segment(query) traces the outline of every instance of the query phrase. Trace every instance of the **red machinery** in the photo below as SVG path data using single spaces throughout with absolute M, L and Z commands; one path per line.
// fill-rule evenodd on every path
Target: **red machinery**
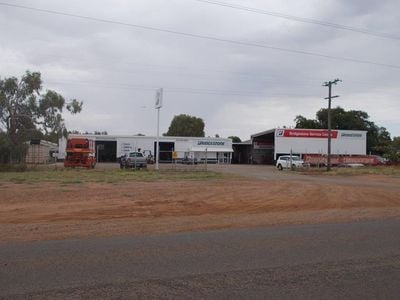
M 95 141 L 85 138 L 72 138 L 67 141 L 66 153 L 66 157 L 64 161 L 64 167 L 79 167 L 94 168 L 96 163 L 95 152 Z

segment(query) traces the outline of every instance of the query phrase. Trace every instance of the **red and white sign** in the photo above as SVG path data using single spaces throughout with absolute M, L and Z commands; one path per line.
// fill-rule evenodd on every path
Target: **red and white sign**
M 328 130 L 317 130 L 297 129 L 280 129 L 276 131 L 276 136 L 278 137 L 299 138 L 328 138 Z M 331 137 L 332 139 L 336 139 L 338 135 L 338 131 L 332 129 L 331 133 Z

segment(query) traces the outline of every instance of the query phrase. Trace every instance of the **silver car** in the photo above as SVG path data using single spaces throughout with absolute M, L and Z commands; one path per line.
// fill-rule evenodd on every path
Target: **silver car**
M 120 165 L 121 169 L 124 168 L 147 168 L 147 160 L 143 153 L 139 152 L 130 152 L 120 158 Z

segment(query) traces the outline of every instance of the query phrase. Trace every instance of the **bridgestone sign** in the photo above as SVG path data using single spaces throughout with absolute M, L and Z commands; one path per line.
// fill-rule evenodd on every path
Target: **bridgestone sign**
M 224 146 L 225 144 L 225 142 L 217 141 L 198 141 L 197 145 L 206 146 Z
M 326 130 L 310 129 L 275 129 L 275 147 L 274 152 L 275 160 L 278 155 L 291 153 L 300 154 L 327 154 L 327 147 L 328 131 Z M 332 154 L 339 155 L 366 155 L 366 131 L 338 130 L 331 130 L 332 146 Z

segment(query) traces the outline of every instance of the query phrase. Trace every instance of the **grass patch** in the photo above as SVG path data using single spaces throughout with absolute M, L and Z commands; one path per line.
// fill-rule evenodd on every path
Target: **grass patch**
M 161 170 L 157 171 L 151 170 L 127 170 L 113 169 L 107 170 L 67 169 L 48 169 L 46 170 L 30 170 L 23 172 L 0 172 L 0 182 L 27 183 L 34 183 L 51 182 L 58 183 L 62 185 L 69 185 L 89 183 L 101 183 L 116 184 L 133 181 L 143 182 L 150 181 L 172 181 L 207 180 L 226 179 L 234 176 L 208 171 L 190 171 L 168 170 Z
M 333 167 L 330 172 L 326 172 L 326 168 L 313 168 L 298 170 L 297 171 L 304 174 L 311 175 L 315 175 L 338 176 L 349 176 L 372 175 L 380 175 L 396 177 L 400 177 L 400 166 L 378 166 L 374 167 L 370 167 L 342 168 Z

